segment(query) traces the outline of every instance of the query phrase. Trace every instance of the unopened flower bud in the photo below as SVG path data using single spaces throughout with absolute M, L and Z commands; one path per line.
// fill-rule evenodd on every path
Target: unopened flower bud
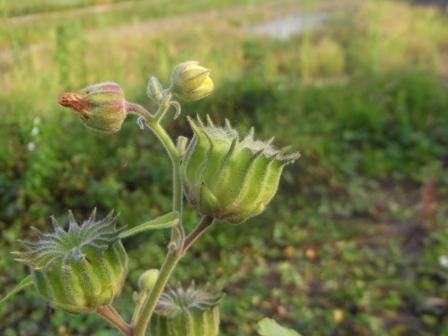
M 95 220 L 95 209 L 90 217 L 79 226 L 70 211 L 69 216 L 69 228 L 65 231 L 53 217 L 54 233 L 39 233 L 39 240 L 35 242 L 23 242 L 27 251 L 15 252 L 16 260 L 29 266 L 33 276 L 35 285 L 40 295 L 48 301 L 51 306 L 73 312 L 94 312 L 100 307 L 109 305 L 122 289 L 128 267 L 128 258 L 125 250 L 121 242 L 118 238 L 120 231 L 115 228 L 117 218 L 112 212 L 102 220 Z
M 241 140 L 237 131 L 233 129 L 228 121 L 225 128 L 215 127 L 210 118 L 207 126 L 200 119 L 196 122 L 188 118 L 195 135 L 187 148 L 181 167 L 181 174 L 187 197 L 197 208 L 200 213 L 235 224 L 241 223 L 248 219 L 261 213 L 276 193 L 282 171 L 284 166 L 294 161 L 299 157 L 298 153 L 286 154 L 286 150 L 279 150 L 272 146 L 270 141 L 266 142 L 253 139 L 253 130 Z
M 219 313 L 219 306 L 220 294 L 213 294 L 203 290 L 197 290 L 193 287 L 186 289 L 180 288 L 173 290 L 169 290 L 162 295 L 157 304 L 156 313 L 151 320 L 150 333 L 153 336 L 180 335 L 185 336 L 215 336 L 219 335 L 219 326 L 220 322 Z
M 188 101 L 193 101 L 201 99 L 211 94 L 214 89 L 214 84 L 209 75 L 210 74 L 210 70 L 199 65 L 198 61 L 187 61 L 177 65 L 173 71 L 171 78 L 171 84 L 174 90 L 175 94 Z
M 159 270 L 157 269 L 151 269 L 146 271 L 141 274 L 138 280 L 138 286 L 141 291 L 150 291 L 155 284 L 158 278 L 159 274 Z
M 147 96 L 156 102 L 161 102 L 164 97 L 163 88 L 159 80 L 155 77 L 150 77 L 148 81 L 147 88 Z
M 70 108 L 79 114 L 81 121 L 87 126 L 93 129 L 109 133 L 113 133 L 119 131 L 127 115 L 126 102 L 123 91 L 118 84 L 111 82 L 104 82 L 89 86 L 81 91 L 75 93 L 71 92 L 65 93 L 59 98 L 59 104 Z

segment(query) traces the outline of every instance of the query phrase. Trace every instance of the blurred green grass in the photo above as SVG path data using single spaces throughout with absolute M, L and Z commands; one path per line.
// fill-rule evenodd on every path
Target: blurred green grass
M 97 5 L 97 6 L 117 3 L 127 1 L 125 0 L 66 0 L 62 1 L 54 0 L 31 0 L 20 2 L 12 0 L 2 0 L 1 5 L 2 5 L 2 9 L 8 17 L 21 16 L 39 13 L 46 13 L 50 12 L 70 9 L 83 8 L 83 7 Z
M 185 105 L 183 114 L 209 114 L 218 122 L 227 117 L 243 131 L 254 124 L 259 137 L 268 138 L 275 134 L 277 145 L 291 144 L 302 153 L 302 159 L 287 169 L 277 197 L 267 212 L 241 226 L 216 225 L 182 262 L 175 274 L 175 281 L 205 283 L 224 289 L 227 294 L 223 302 L 223 335 L 254 335 L 254 323 L 264 316 L 270 316 L 306 335 L 448 335 L 448 272 L 438 263 L 441 256 L 448 255 L 447 194 L 448 122 L 447 67 L 448 16 L 435 8 L 417 7 L 390 1 L 345 2 L 341 10 L 334 10 L 332 2 L 312 1 L 223 1 L 202 0 L 191 5 L 178 1 L 132 2 L 123 9 L 71 15 L 73 8 L 89 5 L 94 1 L 73 1 L 57 8 L 40 4 L 21 7 L 15 2 L 3 1 L 4 15 L 0 44 L 1 108 L 0 139 L 0 228 L 2 232 L 0 255 L 0 283 L 4 289 L 11 287 L 27 271 L 14 263 L 8 252 L 17 248 L 16 238 L 30 238 L 29 226 L 48 228 L 48 215 L 64 216 L 68 207 L 85 216 L 95 204 L 103 214 L 112 207 L 121 213 L 121 224 L 132 226 L 169 210 L 171 185 L 168 162 L 151 133 L 138 131 L 134 120 L 128 120 L 122 132 L 111 137 L 86 131 L 71 114 L 56 105 L 58 94 L 104 80 L 114 80 L 123 85 L 129 99 L 145 104 L 144 87 L 148 75 L 158 75 L 167 83 L 171 67 L 184 59 L 196 59 L 211 68 L 217 89 L 214 95 L 198 103 Z M 2 335 L 110 335 L 110 331 L 95 316 L 75 315 L 52 311 L 30 291 L 0 309 Z M 253 23 L 323 7 L 332 13 L 325 26 L 284 41 L 255 36 L 249 33 Z M 117 307 L 129 316 L 131 296 L 138 274 L 145 268 L 160 266 L 168 234 L 155 233 L 126 242 L 132 260 L 130 278 Z M 169 127 L 171 134 L 190 134 L 183 116 Z M 7 16 L 34 13 L 42 16 L 35 21 L 15 22 Z M 195 223 L 194 210 L 188 207 L 186 223 L 189 228 Z

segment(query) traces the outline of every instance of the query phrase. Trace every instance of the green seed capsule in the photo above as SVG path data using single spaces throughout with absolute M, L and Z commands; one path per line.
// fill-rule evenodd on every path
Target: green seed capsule
M 119 231 L 115 227 L 117 219 L 112 212 L 102 220 L 95 221 L 95 209 L 90 218 L 79 225 L 69 211 L 69 228 L 65 231 L 53 217 L 54 233 L 39 233 L 39 240 L 35 242 L 23 242 L 27 249 L 23 252 L 16 252 L 17 260 L 29 266 L 33 275 L 35 286 L 40 295 L 49 302 L 51 306 L 73 312 L 92 312 L 103 306 L 110 304 L 122 289 L 128 266 L 128 259 L 127 254 L 121 242 L 118 238 Z
M 170 290 L 162 295 L 158 303 L 156 311 L 156 315 L 152 317 L 150 328 L 151 332 L 151 336 L 217 336 L 219 333 L 219 326 L 220 322 L 218 306 L 220 295 L 212 294 L 202 290 L 196 290 L 193 286 L 187 289 L 179 288 L 175 290 Z
M 238 224 L 262 212 L 276 193 L 280 177 L 284 166 L 295 161 L 299 157 L 298 153 L 288 154 L 274 148 L 270 143 L 253 139 L 253 131 L 240 141 L 237 131 L 233 129 L 228 121 L 225 128 L 215 127 L 209 118 L 207 126 L 200 119 L 196 122 L 189 118 L 190 124 L 194 132 L 194 136 L 185 154 L 181 168 L 181 173 L 187 196 L 202 215 L 209 215 L 233 224 Z

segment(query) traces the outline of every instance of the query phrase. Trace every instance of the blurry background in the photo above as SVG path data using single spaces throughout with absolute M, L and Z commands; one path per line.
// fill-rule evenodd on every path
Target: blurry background
M 291 144 L 303 154 L 301 160 L 287 168 L 278 193 L 267 212 L 238 227 L 217 223 L 179 266 L 173 279 L 186 283 L 195 278 L 197 284 L 209 283 L 227 293 L 222 303 L 222 335 L 254 335 L 254 324 L 266 315 L 307 335 L 448 335 L 448 78 L 448 18 L 444 1 L 396 1 L 200 0 L 194 1 L 168 0 L 127 1 L 121 0 L 2 0 L 0 26 L 0 295 L 26 275 L 26 268 L 13 262 L 9 251 L 19 248 L 16 239 L 31 238 L 30 225 L 47 230 L 51 213 L 65 222 L 67 209 L 73 209 L 80 220 L 96 205 L 102 214 L 113 208 L 121 213 L 120 224 L 131 226 L 168 211 L 171 206 L 171 179 L 169 162 L 151 133 L 138 130 L 132 117 L 119 134 L 110 136 L 87 131 L 73 114 L 57 105 L 57 97 L 66 90 L 76 90 L 95 82 L 112 80 L 122 84 L 129 99 L 147 105 L 144 89 L 148 75 L 157 75 L 167 84 L 171 68 L 180 61 L 195 59 L 211 69 L 217 92 L 203 101 L 184 105 L 183 116 L 168 127 L 172 135 L 190 134 L 184 118 L 188 114 L 210 114 L 218 122 L 227 117 L 244 132 L 254 123 L 258 136 L 265 139 L 275 135 L 279 146 Z M 112 331 L 96 316 L 74 315 L 52 310 L 29 289 L 0 309 L 0 335 L 112 335 Z M 132 293 L 141 270 L 160 266 L 169 232 L 155 232 L 125 242 L 131 257 L 131 272 L 122 297 L 117 302 L 118 309 L 129 317 Z M 196 219 L 193 209 L 187 208 L 186 224 L 190 229 Z

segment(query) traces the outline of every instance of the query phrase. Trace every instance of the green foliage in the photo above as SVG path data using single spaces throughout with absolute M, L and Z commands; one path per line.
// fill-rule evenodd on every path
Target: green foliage
M 281 326 L 274 320 L 266 318 L 266 319 L 261 320 L 258 324 L 258 332 L 259 332 L 261 336 L 300 336 L 298 333 L 290 329 L 285 328 Z
M 33 279 L 32 275 L 29 275 L 23 279 L 17 286 L 10 291 L 0 300 L 0 304 L 2 304 L 12 297 L 16 294 L 33 284 Z
M 171 212 L 161 216 L 143 223 L 135 226 L 133 228 L 124 231 L 119 234 L 119 239 L 124 239 L 132 236 L 142 232 L 153 230 L 163 229 L 170 228 L 178 224 L 179 220 L 179 214 L 176 212 Z
M 227 292 L 221 308 L 223 335 L 253 335 L 256 322 L 267 315 L 305 335 L 443 335 L 448 333 L 446 306 L 448 289 L 447 270 L 439 262 L 440 257 L 448 255 L 447 209 L 448 105 L 446 74 L 446 17 L 435 10 L 385 1 L 371 1 L 329 21 L 325 28 L 284 42 L 242 35 L 232 29 L 251 21 L 236 14 L 231 20 L 202 16 L 190 27 L 168 21 L 174 29 L 143 30 L 140 21 L 237 3 L 229 0 L 219 5 L 204 0 L 195 7 L 151 4 L 141 7 L 137 2 L 124 10 L 100 15 L 86 14 L 57 29 L 67 17 L 16 27 L 3 25 L 1 43 L 13 52 L 0 65 L 3 87 L 0 97 L 0 231 L 0 283 L 4 293 L 25 276 L 25 269 L 13 263 L 8 251 L 15 250 L 17 238 L 27 238 L 30 225 L 46 228 L 50 214 L 61 215 L 68 207 L 86 215 L 95 203 L 101 213 L 113 208 L 121 213 L 120 224 L 130 228 L 171 211 L 169 163 L 160 153 L 161 148 L 148 132 L 136 133 L 134 121 L 126 121 L 122 131 L 114 137 L 85 131 L 73 115 L 57 107 L 56 98 L 66 89 L 74 89 L 103 80 L 113 80 L 125 86 L 125 91 L 143 102 L 143 86 L 151 68 L 167 82 L 170 68 L 179 61 L 193 57 L 209 67 L 218 91 L 210 98 L 193 105 L 185 104 L 184 114 L 171 126 L 170 133 L 188 135 L 185 115 L 209 113 L 221 125 L 225 116 L 233 122 L 242 119 L 241 131 L 255 123 L 257 134 L 266 140 L 276 133 L 278 144 L 292 143 L 303 156 L 294 166 L 287 167 L 277 197 L 266 212 L 242 226 L 215 225 L 182 262 L 173 277 L 181 281 L 211 282 Z M 24 291 L 7 306 L 0 306 L 0 324 L 5 335 L 44 335 L 65 334 L 102 335 L 97 330 L 107 326 L 94 317 L 69 315 L 50 309 L 30 291 Z M 168 236 L 162 229 L 125 241 L 131 257 L 131 274 L 117 307 L 129 317 L 131 296 L 141 270 L 160 267 Z M 136 26 L 123 34 L 118 30 L 107 31 L 115 23 L 127 21 L 133 16 Z M 421 191 L 430 187 L 430 211 L 424 210 Z M 185 215 L 189 229 L 196 219 L 192 208 Z M 37 41 L 47 44 L 42 49 L 25 47 Z M 259 12 L 269 9 L 257 3 Z M 264 15 L 253 13 L 253 21 Z

